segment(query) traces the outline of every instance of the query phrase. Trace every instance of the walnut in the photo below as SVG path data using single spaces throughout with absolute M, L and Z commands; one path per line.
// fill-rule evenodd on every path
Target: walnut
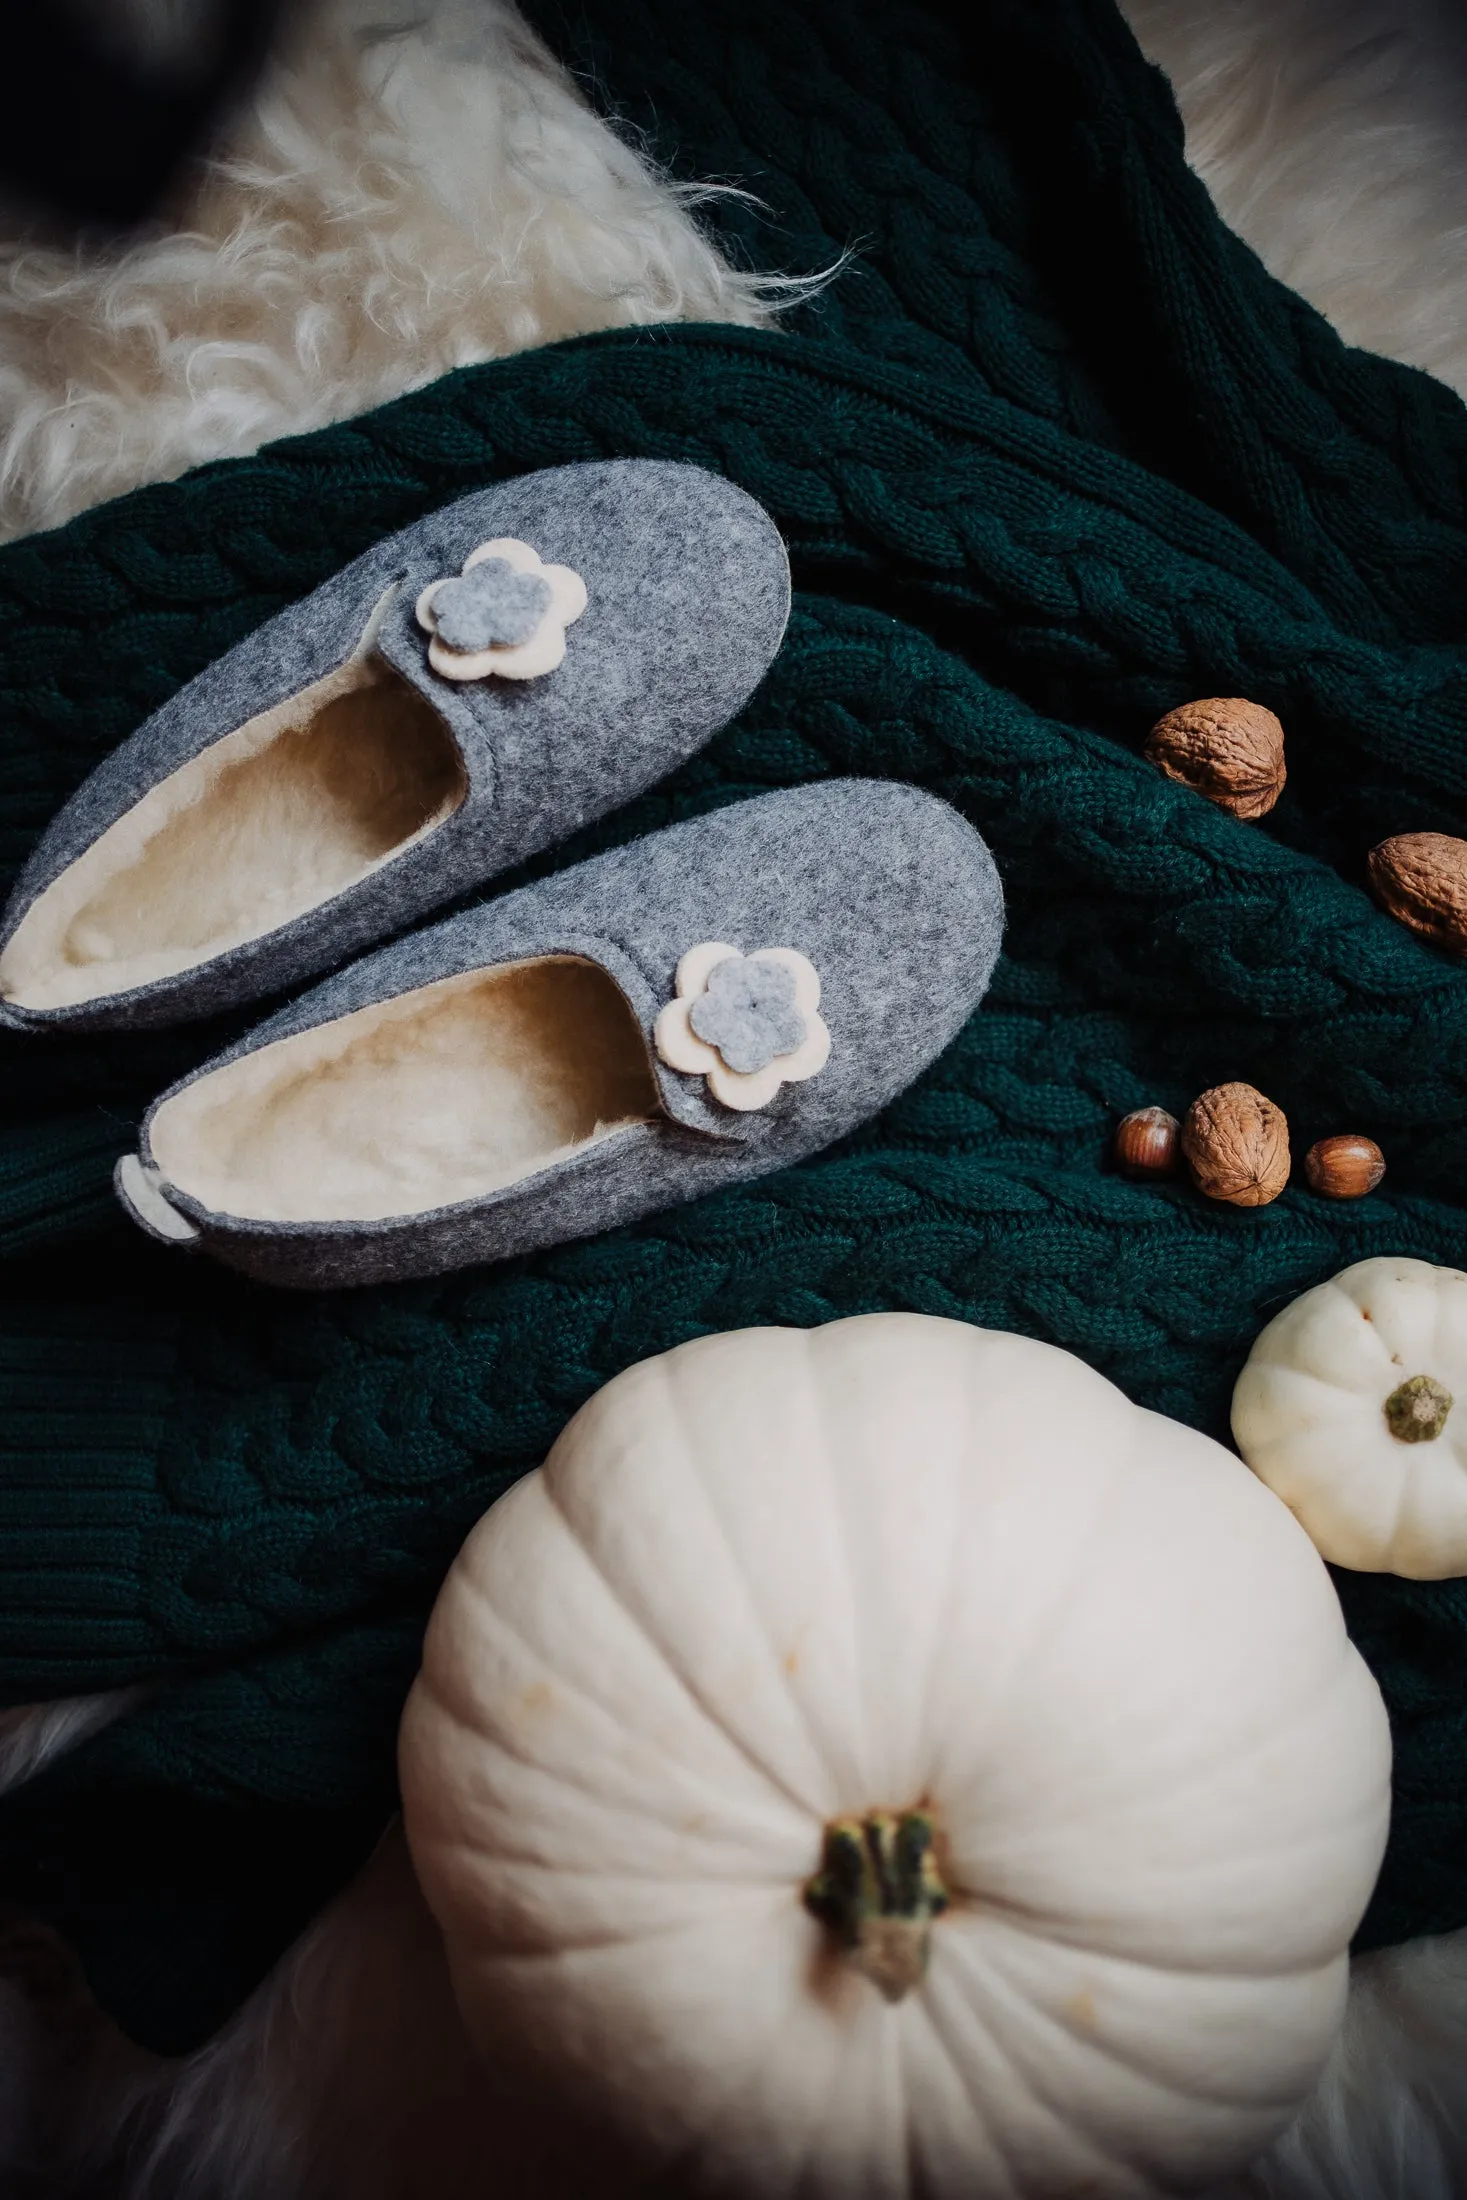
M 1467 953 L 1467 841 L 1431 831 L 1401 834 L 1379 844 L 1368 857 L 1368 881 L 1377 900 L 1391 916 L 1435 944 L 1461 954 Z
M 1274 807 L 1286 782 L 1282 723 L 1271 710 L 1242 698 L 1211 698 L 1190 702 L 1166 714 L 1153 728 L 1143 753 L 1170 778 L 1186 785 L 1241 819 L 1260 818 Z
M 1182 1151 L 1198 1189 L 1211 1199 L 1244 1207 L 1260 1206 L 1273 1201 L 1286 1186 L 1291 1166 L 1286 1118 L 1279 1108 L 1249 1084 L 1233 1082 L 1210 1089 L 1193 1102 L 1184 1120 L 1181 1136 Z

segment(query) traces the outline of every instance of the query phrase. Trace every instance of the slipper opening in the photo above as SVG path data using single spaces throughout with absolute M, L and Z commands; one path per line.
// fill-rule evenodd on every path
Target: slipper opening
M 628 1001 L 604 969 L 582 957 L 553 955 L 443 979 L 262 1047 L 184 1087 L 161 1105 L 149 1126 L 151 1155 L 166 1182 L 215 1213 L 253 1220 L 314 1223 L 379 1220 L 437 1209 L 502 1189 L 658 1111 L 657 1088 L 644 1036 Z
M 153 787 L 38 896 L 0 956 L 0 995 L 18 1007 L 44 1011 L 110 998 L 182 973 L 306 914 L 403 852 L 458 809 L 468 790 L 462 759 L 449 729 L 416 690 L 380 658 L 361 651 L 322 681 L 221 738 Z

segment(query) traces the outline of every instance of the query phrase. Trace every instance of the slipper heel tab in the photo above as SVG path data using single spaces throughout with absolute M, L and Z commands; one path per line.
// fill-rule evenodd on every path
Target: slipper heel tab
M 137 1154 L 127 1154 L 120 1159 L 114 1173 L 114 1188 L 118 1199 L 133 1221 L 157 1241 L 180 1246 L 193 1246 L 201 1234 L 193 1222 L 173 1208 L 163 1191 L 161 1173 L 155 1168 L 145 1165 Z

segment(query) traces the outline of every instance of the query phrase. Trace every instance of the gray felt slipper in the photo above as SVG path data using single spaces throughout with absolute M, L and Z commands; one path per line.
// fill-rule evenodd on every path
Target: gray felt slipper
M 719 476 L 682 464 L 627 460 L 535 472 L 460 500 L 381 544 L 193 680 L 97 769 L 55 819 L 22 874 L 0 934 L 0 1021 L 24 1027 L 157 1025 L 215 1012 L 316 975 L 631 798 L 700 748 L 740 707 L 774 659 L 788 614 L 790 577 L 783 543 L 764 509 Z
M 667 829 L 407 937 L 334 976 L 158 1099 L 116 1177 L 122 1203 L 153 1236 L 199 1248 L 267 1282 L 312 1288 L 420 1276 L 574 1239 L 786 1165 L 829 1145 L 888 1103 L 950 1042 L 984 993 L 1001 942 L 1003 897 L 992 860 L 979 835 L 946 803 L 904 784 L 846 779 L 770 794 Z

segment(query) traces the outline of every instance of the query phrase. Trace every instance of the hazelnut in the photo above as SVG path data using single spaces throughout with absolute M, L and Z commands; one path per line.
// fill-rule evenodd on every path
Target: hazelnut
M 1321 1196 L 1336 1199 L 1351 1199 L 1366 1196 L 1378 1186 L 1385 1172 L 1385 1160 L 1380 1148 L 1369 1138 L 1356 1134 L 1342 1134 L 1318 1140 L 1305 1156 L 1304 1171 L 1309 1188 Z
M 1385 911 L 1415 932 L 1438 945 L 1460 953 L 1467 953 L 1467 841 L 1439 833 L 1421 832 L 1396 835 L 1378 845 L 1367 858 L 1370 888 Z
M 1248 820 L 1263 816 L 1275 806 L 1286 780 L 1283 727 L 1276 715 L 1265 707 L 1241 698 L 1211 698 L 1188 703 L 1166 714 L 1154 725 L 1143 753 L 1170 778 L 1188 786 L 1237 817 Z
M 1179 1125 L 1176 1118 L 1159 1106 L 1149 1106 L 1131 1112 L 1118 1124 L 1113 1141 L 1113 1158 L 1119 1174 L 1134 1179 L 1147 1179 L 1170 1175 L 1175 1169 Z
M 1260 1206 L 1275 1200 L 1288 1181 L 1290 1162 L 1287 1124 L 1282 1110 L 1249 1084 L 1233 1082 L 1210 1089 L 1193 1102 L 1182 1125 L 1181 1148 L 1197 1186 L 1208 1198 L 1244 1207 Z

